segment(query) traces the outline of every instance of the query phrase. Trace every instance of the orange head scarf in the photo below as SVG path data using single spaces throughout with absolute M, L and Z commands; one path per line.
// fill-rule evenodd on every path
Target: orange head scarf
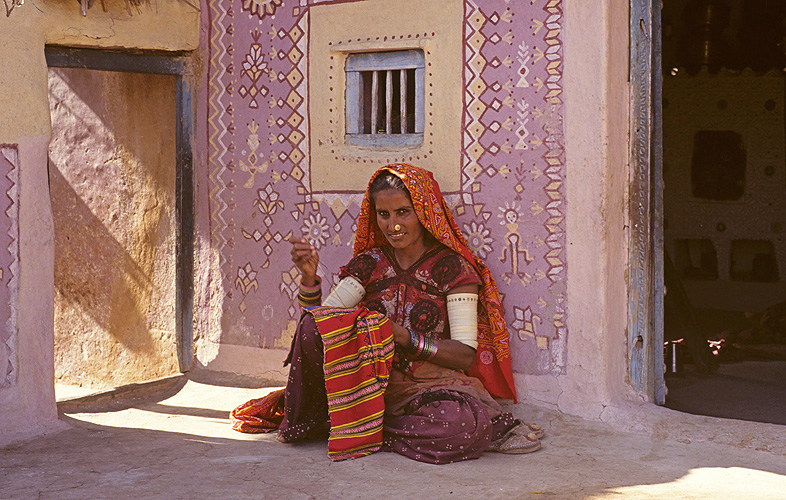
M 415 211 L 421 224 L 440 242 L 461 255 L 475 267 L 483 282 L 479 293 L 478 318 L 478 347 L 475 362 L 470 370 L 470 375 L 478 377 L 492 396 L 516 400 L 510 357 L 509 337 L 498 289 L 490 271 L 484 263 L 471 252 L 443 197 L 437 182 L 428 170 L 402 163 L 394 163 L 381 168 L 370 178 L 369 185 L 381 174 L 389 172 L 400 178 L 409 191 Z M 389 244 L 378 227 L 367 188 L 358 219 L 354 251 L 355 256 L 363 251 Z

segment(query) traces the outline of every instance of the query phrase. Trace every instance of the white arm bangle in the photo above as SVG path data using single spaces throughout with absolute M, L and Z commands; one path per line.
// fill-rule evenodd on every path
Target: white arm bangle
M 451 339 L 458 341 L 476 350 L 478 345 L 477 336 L 477 316 L 478 294 L 472 293 L 455 293 L 447 296 L 447 310 Z
M 356 306 L 365 295 L 365 290 L 359 281 L 355 278 L 351 276 L 347 276 L 341 280 L 322 303 L 323 306 L 349 308 Z

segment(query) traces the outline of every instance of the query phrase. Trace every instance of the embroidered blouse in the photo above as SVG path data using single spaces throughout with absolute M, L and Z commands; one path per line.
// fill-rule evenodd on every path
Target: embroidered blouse
M 393 321 L 418 333 L 441 339 L 450 339 L 446 299 L 450 290 L 463 285 L 481 285 L 481 279 L 477 272 L 462 256 L 443 245 L 439 244 L 425 253 L 420 259 L 407 269 L 401 269 L 389 247 L 377 247 L 361 252 L 340 270 L 339 278 L 352 276 L 360 282 L 367 293 L 360 303 L 369 309 L 378 311 Z

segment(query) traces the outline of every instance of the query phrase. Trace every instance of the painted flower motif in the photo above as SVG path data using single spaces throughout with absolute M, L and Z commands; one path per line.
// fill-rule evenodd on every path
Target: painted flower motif
M 257 16 L 262 19 L 266 16 L 275 14 L 276 8 L 282 5 L 283 0 L 243 0 L 242 10 L 247 11 Z
M 275 214 L 279 206 L 283 208 L 283 201 L 279 200 L 280 196 L 278 192 L 274 191 L 272 184 L 268 183 L 265 187 L 257 191 L 257 199 L 254 203 L 262 213 L 269 215 Z
M 268 64 L 264 60 L 263 47 L 259 44 L 255 43 L 252 44 L 244 62 L 242 64 L 242 73 L 246 74 L 251 80 L 252 82 L 256 83 L 262 75 Z
M 474 253 L 482 259 L 486 259 L 488 255 L 492 250 L 491 244 L 495 241 L 490 236 L 491 231 L 482 224 L 478 224 L 474 220 L 469 223 L 464 225 L 464 230 L 468 245 L 471 250 Z
M 504 226 L 506 225 L 517 224 L 523 218 L 522 207 L 518 205 L 515 201 L 510 203 L 506 202 L 504 207 L 500 206 L 499 209 L 501 213 L 497 215 L 501 220 L 500 224 Z
M 326 218 L 319 213 L 310 215 L 305 221 L 305 223 L 301 231 L 318 250 L 324 245 L 329 237 L 329 227 Z
M 240 289 L 245 296 L 252 288 L 256 291 L 258 288 L 258 283 L 256 279 L 257 273 L 253 268 L 249 262 L 244 266 L 238 268 L 235 284 L 236 288 Z

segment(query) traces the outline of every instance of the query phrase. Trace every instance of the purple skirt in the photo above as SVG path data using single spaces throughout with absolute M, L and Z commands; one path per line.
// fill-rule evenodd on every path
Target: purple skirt
M 478 458 L 482 452 L 488 448 L 492 440 L 499 439 L 519 423 L 509 412 L 491 419 L 485 406 L 468 394 L 443 388 L 423 390 L 409 401 L 401 415 L 386 414 L 384 421 L 384 450 L 396 452 L 418 461 L 435 464 L 443 464 Z M 286 364 L 291 364 L 285 394 L 284 417 L 278 432 L 278 441 L 288 442 L 327 437 L 330 428 L 323 370 L 324 357 L 321 337 L 312 316 L 304 313 L 299 323 Z

